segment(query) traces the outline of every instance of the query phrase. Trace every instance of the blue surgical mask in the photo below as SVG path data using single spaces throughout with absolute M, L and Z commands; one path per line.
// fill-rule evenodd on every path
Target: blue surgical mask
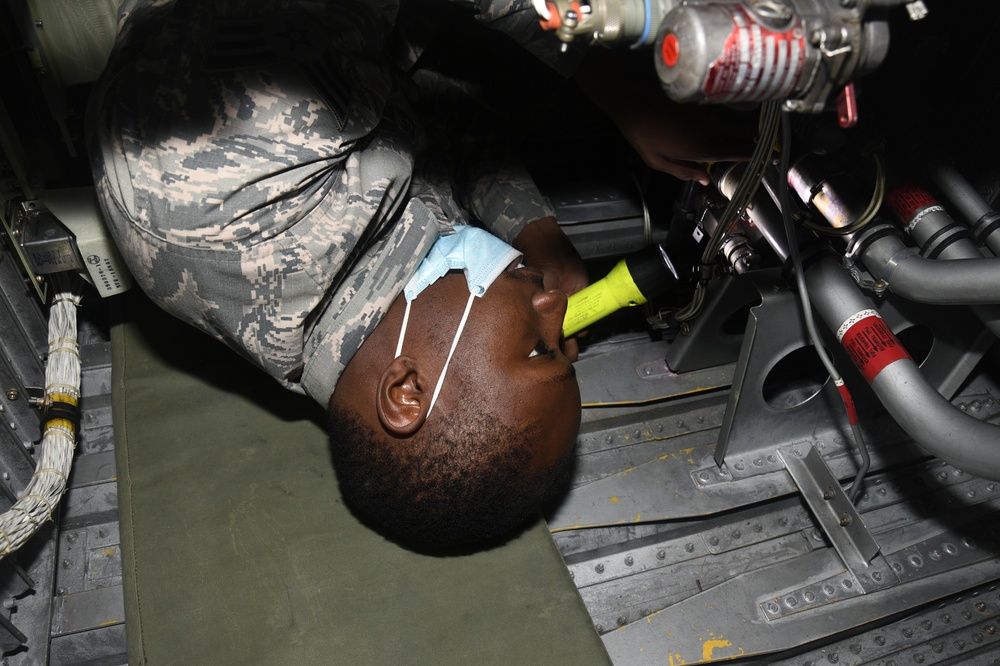
M 432 410 L 442 387 L 445 375 L 476 297 L 481 297 L 504 270 L 521 257 L 521 253 L 506 243 L 479 228 L 461 225 L 453 227 L 453 232 L 438 239 L 404 288 L 404 295 L 406 302 L 403 321 L 395 355 L 399 357 L 402 351 L 411 305 L 421 292 L 451 270 L 463 270 L 470 294 L 457 331 L 454 337 L 439 379 L 433 393 L 428 413 Z

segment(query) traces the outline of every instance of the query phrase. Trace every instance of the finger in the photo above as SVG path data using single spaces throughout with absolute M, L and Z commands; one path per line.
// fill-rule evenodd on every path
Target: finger
M 647 165 L 654 169 L 668 174 L 683 180 L 687 180 L 696 181 L 704 185 L 709 185 L 710 181 L 706 167 L 704 165 L 694 162 L 688 162 L 666 158 L 656 155 L 648 156 Z
M 579 356 L 579 344 L 575 337 L 573 337 L 562 340 L 562 350 L 564 354 L 571 362 L 575 362 Z

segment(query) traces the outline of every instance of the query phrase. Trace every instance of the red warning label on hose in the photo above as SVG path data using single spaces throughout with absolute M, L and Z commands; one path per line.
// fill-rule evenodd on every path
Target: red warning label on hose
M 842 345 L 869 383 L 886 367 L 896 361 L 911 357 L 885 322 L 875 310 L 864 310 L 851 317 L 842 324 L 837 334 Z
M 937 205 L 937 201 L 933 197 L 926 189 L 915 185 L 901 185 L 891 189 L 886 197 L 886 202 L 892 211 L 903 224 L 907 225 L 920 209 L 928 206 Z
M 733 19 L 733 27 L 718 58 L 711 65 L 703 87 L 704 94 L 707 102 L 758 101 L 787 97 L 791 95 L 800 76 L 805 58 L 805 46 L 803 30 L 797 20 L 790 29 L 784 32 L 775 32 L 764 27 L 743 7 L 736 5 L 728 10 Z

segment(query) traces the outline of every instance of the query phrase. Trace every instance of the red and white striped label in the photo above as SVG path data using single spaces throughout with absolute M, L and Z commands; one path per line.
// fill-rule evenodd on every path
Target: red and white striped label
M 911 358 L 908 353 L 879 314 L 874 309 L 865 309 L 848 318 L 837 331 L 837 337 L 867 381 L 871 383 L 874 379 L 885 367 L 898 360 Z
M 774 32 L 764 27 L 743 7 L 737 5 L 728 9 L 733 19 L 733 29 L 727 38 L 721 54 L 710 66 L 703 90 L 707 102 L 756 101 L 788 97 L 793 91 L 802 71 L 805 58 L 805 44 L 803 31 L 797 19 L 790 29 L 784 32 Z
M 943 210 L 931 194 L 924 188 L 913 185 L 901 185 L 891 189 L 886 196 L 886 202 L 889 207 L 906 228 L 908 232 L 919 220 L 916 216 L 921 209 L 934 206 L 934 210 Z

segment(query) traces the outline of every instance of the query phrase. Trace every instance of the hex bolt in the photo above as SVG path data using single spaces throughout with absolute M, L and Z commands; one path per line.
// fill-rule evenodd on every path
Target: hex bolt
M 852 521 L 851 517 L 845 514 L 841 518 L 839 524 L 843 527 L 847 527 L 851 525 Z
M 634 558 L 631 556 L 626 556 L 625 560 L 624 561 L 626 566 L 630 567 L 633 566 L 634 562 Z
M 626 616 L 618 616 L 617 621 L 619 626 L 624 626 L 628 624 L 628 620 Z
M 776 614 L 780 611 L 780 607 L 774 602 L 769 602 L 767 605 L 767 611 L 772 614 Z
M 6 398 L 11 401 L 15 401 L 19 398 L 20 394 L 19 390 L 16 388 L 8 388 L 5 392 Z
M 600 564 L 600 563 L 595 566 L 595 569 L 596 573 L 600 574 L 604 573 L 605 569 L 605 568 L 604 564 Z

